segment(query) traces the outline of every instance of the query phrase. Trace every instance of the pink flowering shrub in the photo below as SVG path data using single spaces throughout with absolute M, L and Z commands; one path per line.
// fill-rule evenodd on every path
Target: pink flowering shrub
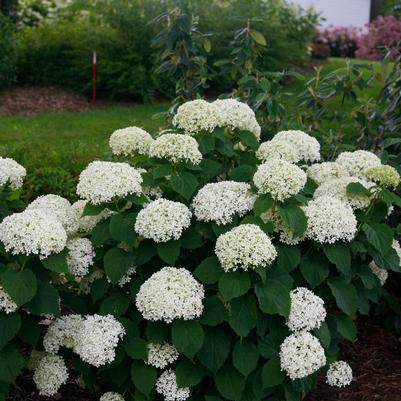
M 391 59 L 395 59 L 401 50 L 400 40 L 401 42 L 401 19 L 391 16 L 387 16 L 385 17 L 379 16 L 372 23 L 367 24 L 368 32 L 360 36 L 358 40 L 358 49 L 355 54 L 356 57 L 371 60 L 376 60 L 381 59 L 386 52 L 390 49 L 391 53 L 390 54 Z

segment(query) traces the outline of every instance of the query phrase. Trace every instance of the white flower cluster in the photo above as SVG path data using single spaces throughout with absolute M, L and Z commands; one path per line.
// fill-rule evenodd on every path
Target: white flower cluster
M 299 287 L 291 291 L 290 295 L 291 299 L 291 304 L 290 313 L 287 321 L 287 325 L 291 331 L 310 330 L 319 328 L 326 317 L 326 311 L 324 305 L 324 301 L 307 288 Z
M 131 281 L 132 276 L 136 271 L 136 267 L 134 266 L 132 267 L 130 267 L 124 275 L 118 282 L 118 284 L 120 287 L 124 287 L 123 286 Z
M 106 392 L 100 397 L 99 401 L 125 401 L 123 396 L 121 394 L 114 392 Z
M 326 375 L 326 381 L 330 386 L 343 387 L 348 386 L 353 381 L 353 376 L 352 369 L 348 363 L 344 361 L 338 361 L 331 364 L 330 365 Z
M 16 255 L 20 254 L 27 255 L 38 255 L 42 260 L 53 253 L 58 253 L 62 251 L 66 245 L 67 235 L 65 230 L 59 220 L 52 215 L 47 214 L 41 210 L 25 210 L 24 212 L 16 213 L 6 217 L 0 224 L 0 241 L 4 244 L 6 251 Z
M 204 290 L 202 285 L 196 281 L 190 272 L 183 268 L 166 267 L 155 273 L 142 284 L 136 298 L 136 306 L 146 320 L 159 321 L 161 320 L 170 323 L 175 319 L 179 319 L 190 320 L 199 317 L 203 311 L 203 306 Z
M 284 340 L 280 347 L 280 357 L 281 369 L 285 371 L 291 380 L 300 379 L 308 376 L 318 370 L 326 364 L 326 359 L 323 347 L 321 345 L 318 339 L 308 332 L 306 331 L 300 331 L 292 334 Z
M 173 163 L 179 163 L 186 162 L 195 165 L 199 164 L 202 159 L 202 155 L 199 150 L 198 143 L 195 139 L 190 136 L 183 134 L 172 134 L 168 133 L 160 136 L 155 140 L 150 147 L 149 154 L 150 156 L 162 159 L 166 159 Z
M 247 183 L 231 181 L 219 181 L 221 182 L 207 184 L 199 190 L 198 194 L 194 198 L 191 205 L 195 216 L 198 220 L 207 222 L 212 221 L 220 225 L 230 223 L 236 215 L 242 216 L 252 209 L 256 198 L 250 191 L 251 187 Z
M 138 154 L 146 155 L 149 151 L 151 143 L 153 142 L 153 138 L 148 132 L 141 128 L 134 126 L 125 128 L 114 131 L 110 137 L 109 141 L 109 145 L 112 150 L 113 154 L 118 155 L 122 155 L 126 156 Z
M 49 397 L 55 395 L 58 391 L 61 386 L 66 383 L 69 375 L 66 366 L 62 357 L 55 355 L 45 355 L 39 362 L 34 372 L 33 379 L 39 392 L 39 395 Z
M 215 253 L 219 260 L 223 268 L 226 272 L 230 271 L 254 269 L 260 266 L 265 267 L 272 264 L 277 255 L 277 252 L 270 239 L 257 225 L 251 224 L 242 224 L 221 235 L 217 239 L 215 249 Z
M 4 289 L 0 284 L 0 311 L 4 311 L 7 314 L 12 313 L 16 311 L 18 307 L 16 303 L 12 300 L 8 293 L 4 290 Z
M 320 243 L 333 243 L 340 240 L 349 242 L 355 237 L 357 230 L 357 221 L 352 209 L 349 205 L 338 199 L 328 196 L 321 196 L 318 198 L 310 201 L 304 209 L 305 214 L 308 220 L 308 224 L 305 236 Z
M 83 277 L 89 273 L 89 267 L 93 266 L 95 255 L 94 249 L 90 240 L 86 238 L 74 238 L 67 241 L 67 247 L 68 251 L 67 260 L 68 267 L 70 272 L 77 277 Z
M 257 120 L 254 112 L 247 104 L 234 99 L 219 99 L 211 103 L 218 108 L 219 116 L 219 126 L 226 126 L 232 129 L 246 130 L 252 132 L 259 140 L 261 132 L 261 128 Z
M 329 180 L 348 177 L 350 176 L 344 166 L 336 162 L 323 162 L 321 163 L 317 163 L 313 164 L 307 168 L 306 172 L 308 176 L 314 180 L 319 186 Z
M 183 401 L 187 399 L 190 395 L 190 391 L 188 387 L 182 388 L 178 388 L 176 378 L 176 373 L 172 370 L 167 370 L 162 373 L 156 382 L 156 392 L 163 396 L 164 396 L 165 401 Z
M 110 217 L 114 212 L 106 208 L 97 215 L 93 215 L 83 216 L 83 214 L 85 207 L 88 202 L 85 200 L 77 200 L 72 206 L 72 210 L 73 208 L 75 214 L 78 221 L 78 232 L 84 233 L 88 233 L 92 231 L 95 226 L 101 221 Z
M 118 197 L 123 198 L 131 194 L 139 195 L 142 191 L 141 185 L 143 181 L 141 175 L 137 170 L 126 163 L 99 161 L 93 161 L 80 173 L 79 182 L 77 186 L 77 195 L 95 205 L 109 202 Z
M 274 136 L 272 140 L 275 141 L 279 140 L 291 143 L 297 150 L 299 155 L 299 158 L 305 162 L 312 162 L 320 160 L 320 145 L 318 141 L 313 137 L 307 134 L 302 131 L 296 130 L 289 130 L 287 131 L 281 131 Z
M 307 177 L 304 171 L 297 166 L 284 160 L 272 159 L 258 166 L 257 170 L 253 178 L 254 183 L 258 189 L 258 192 L 262 194 L 270 194 L 274 200 L 282 201 L 300 192 L 306 183 Z
M 362 150 L 357 150 L 352 152 L 348 152 L 348 151 L 340 153 L 336 160 L 336 162 L 344 167 L 347 171 L 350 176 L 354 176 L 360 178 L 365 178 L 364 171 L 371 167 L 380 166 L 381 162 L 379 158 L 373 153 L 368 151 Z
M 26 175 L 26 169 L 14 160 L 10 158 L 6 158 L 0 157 L 0 188 L 6 184 L 10 185 L 10 189 L 17 190 L 23 185 L 23 181 Z
M 60 196 L 53 194 L 46 195 L 40 196 L 33 201 L 27 206 L 27 210 L 39 210 L 44 213 L 53 215 L 56 219 L 60 221 L 67 233 L 68 234 L 72 233 L 77 231 L 79 223 L 75 212 L 68 200 Z
M 192 215 L 187 206 L 179 202 L 175 202 L 165 199 L 159 199 L 149 203 L 148 205 L 139 212 L 135 224 L 135 230 L 137 233 L 145 238 L 154 240 L 156 242 L 166 242 L 173 239 L 176 240 L 180 238 L 184 230 L 190 226 L 191 218 Z
M 374 261 L 371 261 L 369 265 L 369 267 L 372 272 L 379 280 L 381 285 L 383 286 L 386 282 L 388 278 L 388 271 L 384 269 L 379 267 Z
M 401 247 L 398 241 L 397 240 L 393 240 L 392 247 L 395 250 L 400 261 L 400 268 L 401 266 Z
M 314 194 L 314 198 L 317 198 L 321 196 L 330 196 L 338 199 L 345 203 L 349 204 L 353 209 L 363 209 L 367 208 L 370 204 L 371 200 L 371 196 L 367 195 L 347 194 L 347 186 L 351 183 L 358 183 L 367 189 L 373 186 L 373 184 L 362 179 L 355 177 L 344 177 L 342 178 L 332 179 L 324 182 L 317 188 Z
M 185 134 L 194 135 L 203 131 L 207 132 L 211 132 L 220 124 L 219 116 L 220 114 L 218 109 L 215 104 L 199 99 L 197 100 L 189 101 L 179 106 L 175 115 L 172 121 L 173 125 L 185 131 Z
M 278 159 L 285 160 L 292 163 L 297 163 L 301 160 L 298 152 L 294 145 L 289 142 L 282 140 L 272 140 L 264 142 L 260 146 L 256 153 L 256 157 L 263 162 L 273 159 Z
M 147 364 L 151 365 L 157 368 L 162 369 L 168 365 L 174 362 L 179 358 L 179 354 L 175 346 L 171 344 L 167 343 L 148 343 L 148 355 Z

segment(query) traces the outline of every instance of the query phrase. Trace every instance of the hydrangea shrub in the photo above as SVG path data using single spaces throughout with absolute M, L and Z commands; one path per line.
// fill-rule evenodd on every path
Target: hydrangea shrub
M 394 206 L 401 207 L 401 199 L 391 190 L 399 185 L 400 175 L 381 163 L 380 158 L 366 151 L 344 152 L 334 161 L 322 162 L 318 140 L 301 131 L 282 131 L 267 143 L 260 144 L 260 129 L 251 108 L 232 99 L 213 103 L 198 100 L 179 107 L 170 128 L 153 138 L 134 126 L 114 133 L 109 141 L 116 160 L 92 162 L 80 175 L 77 192 L 82 199 L 73 205 L 50 195 L 32 202 L 25 211 L 6 217 L 0 225 L 2 265 L 0 275 L 0 315 L 8 327 L 0 333 L 0 381 L 12 383 L 22 368 L 21 341 L 33 348 L 28 364 L 41 395 L 55 395 L 72 371 L 104 401 L 163 400 L 251 401 L 264 399 L 297 401 L 314 388 L 318 371 L 326 372 L 328 385 L 343 386 L 352 382 L 352 368 L 344 361 L 338 361 L 339 341 L 353 341 L 357 335 L 355 320 L 358 314 L 368 314 L 371 305 L 380 301 L 387 271 L 400 272 L 401 249 L 386 221 Z M 13 368 L 5 370 L 3 359 Z

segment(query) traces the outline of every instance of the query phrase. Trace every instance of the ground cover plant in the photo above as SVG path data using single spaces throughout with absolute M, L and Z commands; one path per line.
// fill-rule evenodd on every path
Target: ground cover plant
M 338 361 L 339 341 L 356 339 L 356 314 L 366 314 L 381 298 L 388 271 L 400 272 L 401 249 L 387 220 L 394 207 L 400 207 L 401 200 L 394 192 L 401 178 L 395 169 L 382 163 L 379 156 L 364 150 L 342 152 L 330 163 L 321 158 L 319 141 L 302 131 L 280 131 L 271 140 L 260 143 L 261 129 L 251 108 L 233 98 L 211 102 L 200 100 L 183 103 L 174 115 L 171 126 L 154 137 L 138 126 L 115 131 L 109 141 L 113 160 L 91 162 L 80 174 L 76 194 L 82 199 L 73 204 L 53 193 L 36 199 L 22 212 L 12 214 L 15 191 L 21 187 L 25 170 L 10 159 L 0 159 L 2 192 L 7 215 L 0 225 L 1 257 L 1 317 L 7 324 L 1 334 L 0 390 L 5 393 L 25 365 L 30 369 L 40 395 L 54 396 L 70 374 L 75 374 L 104 401 L 164 398 L 168 401 L 190 399 L 225 400 L 301 400 L 315 385 L 317 372 L 325 371 L 329 385 L 344 386 L 352 381 L 352 368 L 344 361 Z

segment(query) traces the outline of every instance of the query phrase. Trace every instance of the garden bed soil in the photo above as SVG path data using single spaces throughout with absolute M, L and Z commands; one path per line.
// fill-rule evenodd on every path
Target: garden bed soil
M 401 341 L 394 333 L 386 331 L 370 319 L 361 319 L 358 324 L 359 330 L 358 339 L 353 343 L 344 344 L 342 348 L 342 358 L 351 364 L 354 374 L 354 381 L 350 386 L 341 389 L 328 386 L 323 375 L 319 379 L 318 389 L 307 397 L 305 401 L 401 401 Z M 62 388 L 59 395 L 55 398 L 38 397 L 32 378 L 32 374 L 27 371 L 18 379 L 17 384 L 9 397 L 7 401 L 50 401 L 55 399 L 62 401 L 98 401 L 92 394 L 79 387 L 76 383 L 75 378 L 71 378 Z

